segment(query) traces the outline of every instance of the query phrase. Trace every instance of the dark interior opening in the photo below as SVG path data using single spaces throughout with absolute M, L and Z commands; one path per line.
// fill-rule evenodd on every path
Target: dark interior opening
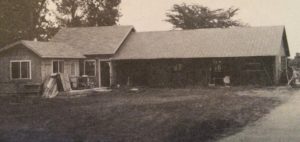
M 139 86 L 162 87 L 177 87 L 200 86 L 207 86 L 212 84 L 220 86 L 225 85 L 223 80 L 225 76 L 230 76 L 230 85 L 267 85 L 273 85 L 274 57 L 269 57 L 253 57 L 221 58 L 181 59 L 166 59 L 144 60 L 127 60 L 117 61 L 117 83 L 122 85 Z
M 109 87 L 110 85 L 110 72 L 109 63 L 107 62 L 101 62 L 100 64 L 101 68 L 100 66 L 101 70 L 101 86 L 105 87 Z

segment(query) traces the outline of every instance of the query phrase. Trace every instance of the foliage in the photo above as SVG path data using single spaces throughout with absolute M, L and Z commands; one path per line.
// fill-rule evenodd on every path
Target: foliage
M 237 13 L 240 10 L 237 8 L 230 8 L 226 10 L 222 9 L 211 10 L 210 8 L 204 6 L 198 5 L 188 5 L 184 3 L 180 5 L 176 4 L 175 4 L 171 10 L 165 15 L 169 18 L 166 21 L 174 25 L 174 28 L 187 29 L 211 28 L 227 28 L 235 26 L 245 26 L 241 22 L 237 20 L 233 20 L 233 18 Z
M 58 30 L 62 26 L 72 27 L 85 26 L 102 26 L 115 25 L 118 21 L 121 15 L 119 12 L 118 6 L 121 2 L 121 0 L 0 0 L 0 47 L 8 44 L 18 40 L 31 40 L 35 39 L 40 40 L 47 40 L 51 38 Z M 49 5 L 54 4 L 52 3 L 56 4 L 57 8 L 52 10 Z
M 46 8 L 47 4 L 48 4 L 47 0 L 1 0 L 0 3 L 0 46 L 10 43 L 14 41 L 22 39 L 33 40 L 33 39 L 46 40 L 52 36 L 57 30 L 55 23 L 51 22 L 47 20 L 47 15 L 49 11 Z
M 121 2 L 121 0 L 60 0 L 62 1 L 52 0 L 56 3 L 58 12 L 57 17 L 61 23 L 62 25 L 70 27 L 87 26 L 106 26 L 115 25 L 121 15 L 119 11 L 118 7 Z
M 121 0 L 89 0 L 88 5 L 88 10 L 89 8 L 87 19 L 89 27 L 90 26 L 106 26 L 115 25 L 121 15 L 119 11 L 118 6 L 121 2 Z
M 70 27 L 77 27 L 82 25 L 82 23 L 81 22 L 84 17 L 85 5 L 85 1 L 83 0 L 63 0 L 59 1 L 57 0 L 53 0 L 57 7 L 57 11 L 56 18 L 59 20 L 60 24 L 60 25 L 64 25 Z

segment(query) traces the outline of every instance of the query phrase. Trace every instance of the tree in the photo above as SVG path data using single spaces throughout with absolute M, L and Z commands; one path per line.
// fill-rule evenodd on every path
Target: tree
M 87 16 L 88 26 L 105 26 L 116 25 L 121 15 L 119 11 L 118 7 L 121 2 L 121 0 L 88 0 L 88 12 Z
M 57 17 L 62 24 L 63 25 L 68 27 L 89 26 L 108 26 L 117 24 L 118 20 L 121 15 L 119 11 L 118 7 L 121 2 L 121 0 L 64 0 L 56 1 L 58 0 L 54 0 L 52 1 L 56 3 L 58 12 Z
M 210 8 L 204 6 L 198 5 L 188 5 L 184 3 L 180 5 L 176 4 L 175 4 L 171 10 L 165 15 L 169 18 L 166 21 L 174 25 L 174 28 L 187 29 L 211 28 L 227 28 L 237 26 L 246 26 L 237 20 L 233 20 L 232 18 L 236 15 L 239 10 L 238 8 L 230 8 L 226 10 L 222 9 L 211 10 Z
M 52 36 L 55 32 L 57 28 L 55 27 L 55 23 L 48 21 L 46 17 L 47 17 L 48 10 L 46 8 L 47 4 L 47 0 L 1 0 L 0 3 L 0 46 L 10 43 L 17 40 L 23 39 L 30 40 L 37 39 L 42 40 L 46 40 Z
M 57 12 L 56 17 L 60 23 L 60 25 L 66 26 L 69 27 L 78 27 L 83 25 L 83 22 L 82 22 L 85 15 L 86 7 L 86 0 L 63 0 L 57 1 L 59 0 L 53 0 L 57 7 Z
M 51 38 L 58 30 L 62 26 L 72 27 L 85 26 L 102 26 L 115 25 L 118 21 L 121 15 L 118 7 L 122 0 L 0 0 L 0 48 L 2 46 L 21 39 L 28 40 L 38 39 L 39 40 L 47 40 Z M 57 9 L 52 12 L 49 8 L 49 3 L 56 3 Z M 55 21 L 50 19 L 54 17 Z M 55 14 L 54 16 L 49 14 Z

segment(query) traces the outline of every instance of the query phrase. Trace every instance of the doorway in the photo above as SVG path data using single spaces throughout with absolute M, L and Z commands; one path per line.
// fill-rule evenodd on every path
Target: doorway
M 100 66 L 101 78 L 101 86 L 104 87 L 109 87 L 110 85 L 110 69 L 109 62 L 100 62 Z
M 211 70 L 211 79 L 210 84 L 218 85 L 222 85 L 224 84 L 223 79 L 225 75 L 224 74 L 224 61 L 222 60 L 213 60 Z

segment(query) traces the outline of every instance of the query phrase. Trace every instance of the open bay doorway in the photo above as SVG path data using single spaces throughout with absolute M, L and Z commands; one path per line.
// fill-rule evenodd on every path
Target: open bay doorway
M 110 85 L 110 66 L 108 61 L 101 61 L 100 64 L 101 80 L 101 87 L 109 87 Z

